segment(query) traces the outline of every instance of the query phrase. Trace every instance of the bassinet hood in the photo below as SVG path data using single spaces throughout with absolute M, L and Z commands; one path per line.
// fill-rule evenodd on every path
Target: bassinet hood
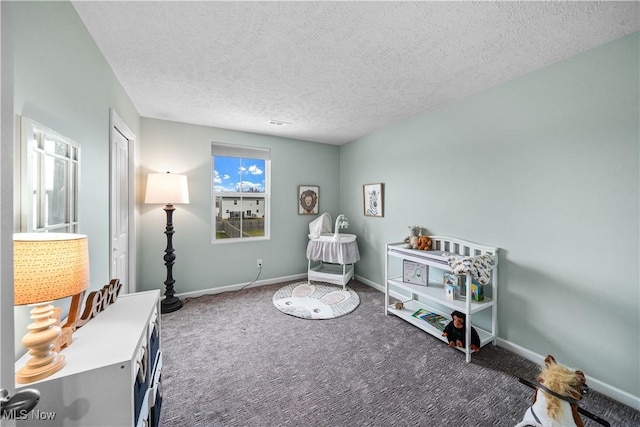
M 323 233 L 331 233 L 331 216 L 327 213 L 323 213 L 316 219 L 312 221 L 309 225 L 309 238 L 311 239 L 319 237 Z

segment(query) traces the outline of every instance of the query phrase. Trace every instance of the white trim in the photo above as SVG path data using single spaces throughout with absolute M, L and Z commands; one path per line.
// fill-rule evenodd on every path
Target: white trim
M 19 229 L 24 232 L 51 231 L 78 232 L 79 218 L 78 205 L 82 168 L 81 163 L 82 149 L 79 143 L 26 116 L 20 116 L 20 213 L 20 224 Z M 53 159 L 63 161 L 69 172 L 65 179 L 66 196 L 65 207 L 65 220 L 60 223 L 50 224 L 46 222 L 43 210 L 46 203 L 44 199 L 46 191 L 45 186 L 45 159 Z M 60 155 L 46 148 L 45 140 L 53 140 L 72 148 L 75 152 Z M 33 213 L 35 205 L 39 207 L 37 218 L 34 224 Z M 33 199 L 34 191 L 38 196 L 38 202 L 34 204 Z M 34 154 L 37 154 L 38 161 L 34 161 Z M 34 174 L 37 178 L 34 183 Z
M 210 214 L 211 222 L 211 234 L 210 238 L 212 244 L 229 243 L 225 241 L 244 243 L 252 241 L 266 240 L 270 240 L 271 206 L 272 189 L 271 188 L 271 164 L 270 149 L 266 148 L 254 147 L 238 146 L 215 142 L 211 142 L 211 201 L 211 210 Z M 224 239 L 218 239 L 216 236 L 217 222 L 216 215 L 217 210 L 216 203 L 216 199 L 234 198 L 235 196 L 241 200 L 245 197 L 250 198 L 259 198 L 263 199 L 262 212 L 264 232 L 264 236 L 248 237 L 243 237 Z M 216 168 L 215 159 L 218 156 L 234 157 L 252 159 L 260 159 L 264 161 L 264 192 L 260 193 L 240 192 L 220 192 L 216 191 L 215 175 Z M 223 203 L 218 208 L 223 210 Z M 241 209 L 245 206 L 241 201 Z
M 606 383 L 593 377 L 586 373 L 588 385 L 594 390 L 634 409 L 640 410 L 640 398 Z M 501 338 L 497 338 L 497 345 L 539 365 L 544 364 L 544 359 L 545 357 Z M 576 369 L 574 368 L 568 367 L 571 369 Z
M 255 158 L 265 160 L 271 160 L 271 149 L 269 148 L 254 147 L 221 143 L 219 142 L 211 142 L 211 156 L 241 157 L 242 158 Z
M 307 275 L 306 273 L 257 281 L 255 283 L 249 282 L 207 289 L 198 291 L 176 294 L 177 297 L 182 298 L 194 298 L 205 295 L 210 295 L 232 291 L 237 291 L 246 288 L 251 288 L 269 285 L 289 281 L 302 279 L 306 279 Z
M 384 286 L 380 285 L 369 280 L 361 276 L 357 275 L 355 275 L 356 280 L 357 280 L 379 291 L 383 293 L 385 292 Z M 399 299 L 400 295 L 398 293 L 398 296 L 392 295 L 395 297 Z
M 113 108 L 110 108 L 109 149 L 110 162 L 111 162 L 112 148 L 113 141 L 112 134 L 114 128 L 124 136 L 128 141 L 128 173 L 129 177 L 128 206 L 128 269 L 127 286 L 128 292 L 134 293 L 137 289 L 136 274 L 136 255 L 137 251 L 136 238 L 135 205 L 135 150 L 136 136 L 130 129 Z M 110 202 L 109 223 L 109 263 L 110 277 L 113 278 L 112 265 L 112 241 L 111 228 L 112 220 L 111 216 L 114 212 L 111 212 L 113 202 L 112 199 L 111 189 L 113 177 L 110 163 L 109 171 L 110 179 L 110 191 L 109 198 Z
M 0 348 L 0 388 L 6 388 L 12 395 L 15 389 L 15 364 L 14 343 L 15 337 L 13 294 L 13 246 L 14 218 L 14 186 L 17 181 L 14 178 L 14 155 L 16 155 L 14 135 L 14 89 L 13 26 L 13 7 L 11 2 L 0 2 L 0 101 L 0 205 L 0 213 L 3 219 L 0 226 L 0 340 L 2 344 Z M 14 421 L 0 419 L 0 426 L 16 425 Z

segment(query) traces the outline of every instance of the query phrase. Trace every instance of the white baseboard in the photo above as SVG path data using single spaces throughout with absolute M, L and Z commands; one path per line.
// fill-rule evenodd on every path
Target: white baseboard
M 383 293 L 385 292 L 385 290 L 384 286 L 380 285 L 369 280 L 363 277 L 356 274 L 355 277 L 357 280 L 379 291 Z
M 630 407 L 636 410 L 640 410 L 640 397 L 631 394 L 608 384 L 593 377 L 586 373 L 589 387 L 596 391 Z M 544 364 L 545 355 L 541 355 L 511 342 L 498 337 L 496 340 L 497 345 L 514 353 L 540 366 Z M 356 275 L 357 280 L 383 293 L 385 291 L 384 287 L 365 278 Z M 401 300 L 407 297 L 391 290 L 390 296 Z
M 640 398 L 597 379 L 587 373 L 586 372 L 588 386 L 596 391 L 630 407 L 636 410 L 640 410 Z M 499 338 L 497 340 L 497 345 L 541 366 L 544 364 L 545 356 L 538 354 L 506 340 Z M 572 370 L 577 368 L 568 367 Z
M 224 292 L 235 291 L 245 288 L 251 288 L 295 280 L 306 279 L 308 274 L 304 273 L 300 274 L 270 279 L 259 280 L 254 283 L 250 282 L 206 289 L 198 291 L 176 294 L 176 296 L 183 299 L 186 298 L 194 298 L 205 295 L 210 295 L 222 293 Z

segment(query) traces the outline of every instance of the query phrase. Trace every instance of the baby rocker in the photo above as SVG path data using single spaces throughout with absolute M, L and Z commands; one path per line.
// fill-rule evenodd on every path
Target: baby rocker
M 584 373 L 580 371 L 573 371 L 557 363 L 553 355 L 548 355 L 545 359 L 545 365 L 542 369 L 537 379 L 539 383 L 535 384 L 519 377 L 520 382 L 536 390 L 533 400 L 533 405 L 526 410 L 523 420 L 515 427 L 556 427 L 560 426 L 573 427 L 585 427 L 580 415 L 581 414 L 606 427 L 611 427 L 608 422 L 580 407 L 579 402 L 589 390 Z

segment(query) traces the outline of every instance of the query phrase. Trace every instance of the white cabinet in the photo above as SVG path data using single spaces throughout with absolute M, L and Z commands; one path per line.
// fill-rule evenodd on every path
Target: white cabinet
M 65 356 L 66 364 L 63 369 L 47 378 L 15 388 L 34 388 L 40 390 L 41 398 L 33 412 L 17 422 L 18 426 L 106 426 L 110 427 L 139 426 L 149 427 L 158 425 L 162 400 L 161 385 L 162 354 L 160 336 L 160 290 L 123 295 L 73 334 L 73 343 L 61 353 Z M 24 365 L 28 357 L 27 354 L 16 362 L 16 369 Z
M 459 349 L 466 353 L 466 361 L 470 362 L 472 350 L 470 348 L 470 324 L 474 327 L 478 333 L 482 346 L 495 341 L 497 334 L 497 301 L 498 281 L 497 274 L 498 248 L 478 244 L 455 238 L 439 236 L 430 236 L 432 243 L 432 251 L 407 249 L 407 243 L 394 243 L 386 245 L 385 270 L 385 314 L 393 314 L 421 329 L 447 342 L 441 331 L 428 322 L 412 315 L 420 308 L 451 319 L 450 313 L 454 310 L 464 313 L 466 317 L 466 348 Z M 483 286 L 485 296 L 483 301 L 474 301 L 470 298 L 472 282 L 471 273 L 465 273 L 464 285 L 466 289 L 465 296 L 452 299 L 447 298 L 442 280 L 442 272 L 452 272 L 451 265 L 441 257 L 435 256 L 436 251 L 444 251 L 451 254 L 472 257 L 489 254 L 494 265 L 490 272 L 490 282 Z M 426 284 L 413 283 L 421 280 L 404 280 L 403 269 L 405 260 L 427 277 Z M 488 313 L 485 327 L 479 327 L 473 321 L 473 317 L 481 312 Z M 391 302 L 392 295 L 403 302 L 403 309 L 397 309 Z

